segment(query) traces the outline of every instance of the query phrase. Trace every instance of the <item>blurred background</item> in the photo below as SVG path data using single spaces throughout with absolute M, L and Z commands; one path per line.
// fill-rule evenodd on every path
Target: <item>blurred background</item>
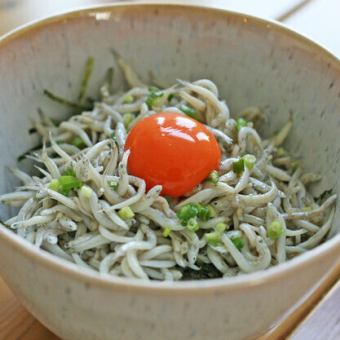
M 265 18 L 277 20 L 313 39 L 320 43 L 340 57 L 340 22 L 339 18 L 340 10 L 340 0 L 173 0 L 170 2 L 181 3 L 193 3 L 240 11 Z M 25 23 L 51 15 L 73 9 L 84 7 L 89 5 L 106 4 L 113 2 L 109 0 L 0 0 L 0 35 L 1 35 Z

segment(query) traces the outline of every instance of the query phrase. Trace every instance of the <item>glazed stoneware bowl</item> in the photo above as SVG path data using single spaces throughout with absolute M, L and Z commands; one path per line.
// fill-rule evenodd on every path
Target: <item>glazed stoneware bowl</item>
M 330 189 L 340 194 L 340 97 L 340 62 L 327 51 L 305 38 L 277 24 L 231 12 L 188 6 L 133 4 L 119 4 L 106 7 L 94 8 L 62 15 L 27 26 L 4 37 L 0 42 L 0 139 L 1 160 L 0 193 L 9 192 L 16 185 L 7 168 L 16 165 L 16 157 L 38 142 L 27 133 L 33 119 L 37 119 L 37 107 L 60 118 L 67 114 L 60 105 L 48 101 L 42 94 L 45 88 L 70 98 L 76 98 L 83 66 L 88 56 L 95 57 L 94 77 L 91 82 L 91 93 L 95 96 L 107 68 L 113 65 L 112 48 L 119 52 L 144 80 L 148 81 L 151 70 L 162 82 L 171 83 L 177 78 L 192 80 L 204 77 L 214 80 L 221 90 L 221 97 L 226 98 L 232 112 L 236 112 L 247 106 L 257 105 L 266 108 L 269 118 L 263 133 L 273 132 L 287 120 L 289 114 L 293 114 L 294 126 L 287 148 L 300 158 L 305 168 L 323 174 L 323 181 L 311 189 L 314 195 Z M 129 280 L 97 275 L 35 248 L 1 225 L 0 230 L 0 274 L 27 309 L 40 321 L 59 336 L 66 339 L 123 339 L 127 340 L 198 339 L 248 339 L 263 334 L 312 292 L 331 268 L 339 261 L 340 243 L 339 227 L 340 212 L 338 207 L 334 226 L 328 241 L 318 247 L 286 263 L 262 272 L 226 279 L 170 283 Z M 1 220 L 7 218 L 12 211 L 1 207 Z M 116 72 L 114 84 L 117 89 L 122 82 L 120 73 Z

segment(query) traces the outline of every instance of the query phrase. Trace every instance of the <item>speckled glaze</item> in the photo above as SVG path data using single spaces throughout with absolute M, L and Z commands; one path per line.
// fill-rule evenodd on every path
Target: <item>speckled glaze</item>
M 300 156 L 306 168 L 324 174 L 324 181 L 312 189 L 316 195 L 331 187 L 340 194 L 340 138 L 340 68 L 338 60 L 320 47 L 291 31 L 272 23 L 239 14 L 195 7 L 118 4 L 59 16 L 24 28 L 6 36 L 0 42 L 0 132 L 1 144 L 0 193 L 9 191 L 15 183 L 6 168 L 15 165 L 15 157 L 36 142 L 27 132 L 39 106 L 49 114 L 60 117 L 67 113 L 58 105 L 50 102 L 41 95 L 45 88 L 74 99 L 77 95 L 82 68 L 87 57 L 91 55 L 95 58 L 95 76 L 91 83 L 91 91 L 94 96 L 107 68 L 114 63 L 111 52 L 113 46 L 146 81 L 151 70 L 162 82 L 171 83 L 178 77 L 185 79 L 210 78 L 216 82 L 233 113 L 251 104 L 265 107 L 270 114 L 266 131 L 270 132 L 281 126 L 292 112 L 295 124 L 289 144 L 290 150 Z M 96 275 L 34 248 L 0 225 L 0 273 L 25 306 L 43 323 L 54 332 L 65 339 L 121 339 L 128 340 L 221 339 L 249 339 L 263 333 L 271 327 L 286 313 L 311 292 L 339 258 L 340 246 L 339 224 L 340 216 L 337 208 L 336 222 L 332 233 L 333 237 L 321 246 L 289 262 L 266 271 L 229 279 L 194 282 L 169 283 L 132 281 Z M 117 72 L 115 80 L 116 89 L 121 85 L 121 75 Z M 1 208 L 1 219 L 12 212 Z

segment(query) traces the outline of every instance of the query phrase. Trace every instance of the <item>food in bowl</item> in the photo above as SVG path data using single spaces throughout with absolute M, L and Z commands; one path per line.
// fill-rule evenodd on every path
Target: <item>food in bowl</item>
M 205 79 L 189 82 L 180 80 L 172 86 L 146 86 L 123 60 L 117 56 L 130 89 L 125 92 L 111 93 L 111 69 L 108 73 L 108 79 L 100 89 L 100 99 L 94 102 L 86 98 L 86 90 L 93 64 L 93 58 L 88 59 L 78 99 L 74 102 L 63 99 L 46 90 L 45 95 L 79 111 L 66 120 L 54 123 L 44 112 L 40 112 L 41 119 L 30 132 L 40 134 L 42 145 L 24 156 L 34 161 L 39 174 L 28 174 L 18 169 L 12 171 L 23 183 L 14 192 L 0 196 L 1 203 L 20 207 L 18 213 L 6 221 L 5 225 L 36 246 L 83 267 L 106 274 L 130 278 L 165 280 L 197 279 L 233 276 L 258 271 L 283 262 L 320 244 L 330 231 L 334 216 L 336 195 L 315 199 L 308 190 L 308 185 L 322 178 L 317 174 L 303 172 L 299 163 L 282 146 L 293 124 L 292 118 L 271 138 L 262 140 L 256 128 L 265 124 L 265 114 L 259 108 L 251 107 L 231 116 L 226 102 L 220 98 L 218 88 L 211 80 Z

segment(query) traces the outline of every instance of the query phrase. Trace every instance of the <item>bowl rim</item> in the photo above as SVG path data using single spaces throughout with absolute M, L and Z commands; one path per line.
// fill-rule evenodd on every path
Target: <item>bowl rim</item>
M 0 223 L 0 239 L 8 244 L 11 248 L 34 261 L 55 271 L 83 281 L 87 285 L 94 285 L 109 289 L 114 288 L 124 292 L 141 292 L 151 294 L 156 293 L 169 294 L 209 294 L 213 291 L 220 290 L 230 290 L 235 291 L 283 280 L 287 275 L 299 270 L 320 258 L 333 254 L 340 254 L 340 233 L 315 248 L 284 263 L 261 271 L 228 278 L 180 281 L 175 282 L 157 281 L 147 281 L 136 279 L 114 277 L 108 274 L 104 275 L 85 268 L 81 268 L 75 264 L 62 259 L 52 254 L 37 248 Z M 104 12 L 111 12 L 117 9 L 141 8 L 145 10 L 173 8 L 198 12 L 203 11 L 212 15 L 218 15 L 235 18 L 251 25 L 259 25 L 263 29 L 270 29 L 299 41 L 305 46 L 311 47 L 323 58 L 340 72 L 340 66 L 339 59 L 324 47 L 278 22 L 234 11 L 210 7 L 209 5 L 198 5 L 185 3 L 181 4 L 169 2 L 165 3 L 160 1 L 149 1 L 116 3 L 90 6 L 58 14 L 24 24 L 0 37 L 0 49 L 11 41 L 51 24 L 59 23 L 63 21 L 89 17 Z M 333 263 L 339 261 L 340 255 Z

